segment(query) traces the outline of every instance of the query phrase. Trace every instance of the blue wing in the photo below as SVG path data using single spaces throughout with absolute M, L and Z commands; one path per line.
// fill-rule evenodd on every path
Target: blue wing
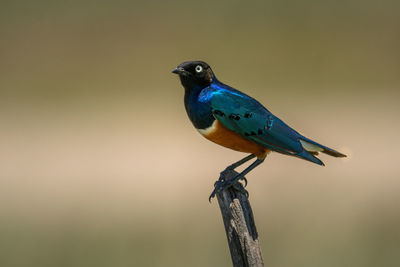
M 243 93 L 221 83 L 219 84 L 214 84 L 203 90 L 199 96 L 199 101 L 206 103 L 210 106 L 215 118 L 222 124 L 229 129 L 237 133 L 243 137 L 271 150 L 286 154 L 295 156 L 323 165 L 321 161 L 313 155 L 322 152 L 340 153 L 316 143 L 313 141 L 304 137 L 275 116 L 257 101 Z

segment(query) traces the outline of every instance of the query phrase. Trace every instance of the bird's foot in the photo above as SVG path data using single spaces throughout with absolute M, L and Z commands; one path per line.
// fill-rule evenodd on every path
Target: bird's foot
M 228 168 L 221 172 L 219 180 L 216 181 L 214 185 L 214 189 L 211 194 L 209 198 L 210 203 L 211 199 L 215 197 L 216 194 L 225 190 L 231 187 L 235 190 L 242 193 L 247 197 L 249 195 L 247 191 L 244 187 L 247 186 L 247 180 L 245 177 L 238 174 L 232 170 Z M 237 175 L 234 178 L 228 179 L 229 175 L 230 172 L 232 177 L 232 172 Z M 245 184 L 244 185 L 238 180 L 243 180 Z
M 241 176 L 236 172 L 234 170 L 235 167 L 233 166 L 228 166 L 225 170 L 220 173 L 220 177 L 218 181 L 222 180 L 220 179 L 229 180 L 225 178 L 228 176 L 229 178 L 229 173 L 233 172 L 234 174 L 235 172 L 236 176 L 240 176 L 241 177 L 236 177 L 233 179 L 242 180 L 244 183 L 244 187 L 246 187 L 248 183 L 247 179 L 243 176 Z M 215 186 L 215 185 L 217 182 L 213 185 Z
M 241 184 L 243 183 L 237 182 L 232 185 L 232 188 L 241 193 L 245 195 L 247 199 L 249 197 L 249 193 L 248 192 L 245 188 L 245 185 Z M 246 183 L 247 185 L 247 182 Z

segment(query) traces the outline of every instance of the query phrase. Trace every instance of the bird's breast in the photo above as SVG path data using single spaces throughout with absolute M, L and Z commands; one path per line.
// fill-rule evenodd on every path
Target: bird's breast
M 198 129 L 204 129 L 210 127 L 215 119 L 208 104 L 204 103 L 198 101 L 198 94 L 196 94 L 192 92 L 193 93 L 185 93 L 185 107 L 188 115 L 193 125 Z
M 264 158 L 269 151 L 269 150 L 257 144 L 250 140 L 246 139 L 238 134 L 230 130 L 221 124 L 218 120 L 214 120 L 214 122 L 208 127 L 204 129 L 197 129 L 204 137 L 213 142 L 225 147 L 238 151 L 242 152 L 251 153 L 255 155 L 260 158 Z

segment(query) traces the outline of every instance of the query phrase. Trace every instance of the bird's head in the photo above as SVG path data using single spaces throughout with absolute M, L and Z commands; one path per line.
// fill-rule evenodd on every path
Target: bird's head
M 210 85 L 214 81 L 215 77 L 209 65 L 202 61 L 189 61 L 181 63 L 177 68 L 172 70 L 172 73 L 178 74 L 180 78 L 181 82 L 185 89 L 204 88 Z

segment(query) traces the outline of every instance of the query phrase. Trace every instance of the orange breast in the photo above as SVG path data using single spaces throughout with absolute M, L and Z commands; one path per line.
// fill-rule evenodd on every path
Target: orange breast
M 204 130 L 198 130 L 203 136 L 211 141 L 216 143 L 222 146 L 238 151 L 242 152 L 251 153 L 255 155 L 259 158 L 265 158 L 266 154 L 271 151 L 251 141 L 244 138 L 238 134 L 230 130 L 224 126 L 216 119 L 211 127 Z

